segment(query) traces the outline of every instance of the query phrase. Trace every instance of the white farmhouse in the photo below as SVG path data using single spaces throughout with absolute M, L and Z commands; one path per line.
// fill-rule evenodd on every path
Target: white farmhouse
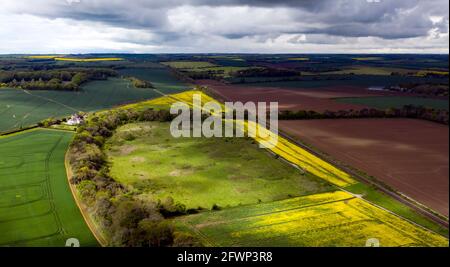
M 76 114 L 74 115 L 72 115 L 70 119 L 66 122 L 67 125 L 74 126 L 81 124 L 84 120 L 84 117 L 80 115 Z

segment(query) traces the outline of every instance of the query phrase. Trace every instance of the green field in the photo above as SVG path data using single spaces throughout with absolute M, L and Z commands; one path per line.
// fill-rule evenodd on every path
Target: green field
M 0 132 L 19 128 L 29 126 L 50 117 L 63 117 L 81 111 L 94 111 L 109 108 L 117 105 L 149 99 L 161 96 L 152 89 L 133 88 L 129 81 L 123 79 L 113 78 L 106 81 L 94 81 L 89 83 L 82 87 L 82 90 L 76 92 L 62 91 L 26 91 L 19 89 L 0 89 Z
M 336 101 L 343 103 L 357 104 L 364 105 L 375 108 L 384 109 L 390 108 L 392 107 L 396 108 L 400 108 L 406 105 L 424 106 L 429 108 L 442 109 L 449 110 L 449 104 L 448 100 L 435 99 L 418 97 L 389 96 L 383 96 L 381 97 L 369 97 L 347 98 L 337 98 Z
M 97 242 L 86 225 L 78 208 L 75 203 L 68 184 L 64 162 L 64 156 L 69 143 L 74 135 L 68 132 L 39 129 L 0 138 L 0 189 L 0 246 L 64 246 L 67 238 L 77 238 L 82 246 L 98 246 Z
M 180 61 L 166 62 L 162 62 L 162 64 L 178 69 L 184 72 L 213 72 L 218 74 L 216 75 L 226 78 L 230 78 L 232 73 L 241 70 L 247 69 L 250 67 L 245 66 L 245 62 L 242 61 L 242 59 L 237 60 L 233 59 L 235 63 L 237 61 L 241 63 L 236 66 L 230 65 L 226 63 L 222 66 L 216 65 L 209 62 L 201 61 Z
M 249 139 L 239 138 L 173 138 L 169 131 L 169 123 L 152 123 L 128 124 L 118 129 L 116 133 L 107 144 L 109 159 L 111 163 L 111 175 L 118 181 L 128 186 L 144 196 L 154 200 L 170 197 L 177 203 L 183 204 L 188 208 L 199 208 L 210 209 L 215 205 L 226 207 L 279 200 L 314 193 L 327 191 L 331 188 L 326 182 L 308 174 L 304 175 L 299 171 L 261 149 Z
M 203 61 L 170 61 L 168 62 L 161 62 L 161 64 L 169 66 L 174 68 L 181 69 L 190 69 L 203 68 L 213 67 L 217 66 L 209 62 Z
M 414 225 L 347 193 L 340 191 L 318 194 L 267 203 L 232 208 L 221 211 L 203 213 L 176 218 L 174 221 L 180 229 L 191 232 L 199 237 L 205 246 L 248 246 L 275 247 L 279 246 L 302 247 L 365 247 L 367 239 L 376 238 L 382 247 L 417 246 L 448 246 L 448 240 L 441 236 Z
M 176 93 L 184 91 L 190 88 L 189 85 L 178 80 L 174 75 L 170 73 L 167 68 L 128 68 L 119 70 L 119 74 L 126 76 L 132 76 L 142 80 L 145 80 L 151 82 L 153 86 L 157 89 L 166 93 Z
M 327 74 L 325 75 L 334 74 L 345 74 L 366 75 L 381 75 L 388 76 L 392 74 L 393 73 L 400 73 L 405 75 L 409 73 L 414 73 L 415 71 L 413 70 L 397 68 L 380 67 L 364 66 L 349 66 L 351 67 L 346 67 L 341 70 L 338 71 L 326 72 L 320 74 Z

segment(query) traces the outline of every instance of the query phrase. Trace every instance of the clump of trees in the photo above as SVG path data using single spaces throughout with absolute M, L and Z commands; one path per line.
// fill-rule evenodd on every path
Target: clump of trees
M 127 79 L 131 81 L 132 85 L 136 88 L 154 88 L 153 84 L 150 82 L 136 78 L 137 77 L 128 77 Z
M 151 109 L 141 111 L 127 110 L 116 110 L 94 115 L 87 120 L 77 129 L 77 133 L 70 147 L 68 158 L 73 174 L 70 182 L 76 186 L 83 201 L 103 227 L 110 235 L 111 245 L 116 246 L 196 246 L 200 245 L 194 237 L 186 233 L 178 233 L 166 218 L 184 212 L 186 208 L 174 203 L 171 199 L 155 202 L 141 200 L 121 184 L 115 181 L 109 174 L 109 167 L 106 156 L 103 150 L 106 140 L 112 136 L 116 128 L 127 123 L 143 121 L 170 121 L 175 117 L 166 110 L 158 111 Z
M 49 127 L 53 125 L 61 124 L 62 122 L 62 120 L 53 118 L 49 118 L 44 120 L 40 122 L 39 121 L 37 125 L 40 127 Z
M 224 70 L 203 70 L 201 71 L 183 71 L 183 74 L 190 78 L 191 79 L 195 80 L 208 79 L 220 79 L 224 76 L 225 72 Z
M 109 77 L 118 76 L 116 71 L 109 69 L 66 69 L 64 70 L 50 70 L 28 71 L 0 71 L 0 83 L 7 87 L 20 88 L 28 90 L 59 90 L 76 91 L 84 83 L 93 80 L 104 80 Z
M 448 125 L 449 117 L 449 112 L 446 110 L 440 110 L 428 108 L 421 106 L 406 105 L 401 108 L 389 108 L 384 110 L 376 109 L 369 109 L 365 108 L 360 110 L 352 110 L 329 111 L 321 112 L 301 110 L 297 111 L 289 111 L 291 110 L 280 111 L 279 115 L 279 119 L 284 120 L 296 120 L 319 119 L 329 119 L 352 118 L 409 118 L 422 119 L 440 123 Z
M 447 84 L 428 83 L 424 84 L 416 83 L 408 83 L 406 84 L 401 84 L 397 86 L 389 86 L 385 88 L 387 90 L 396 92 L 409 93 L 425 95 L 436 96 L 448 97 L 449 95 L 449 85 Z
M 249 69 L 245 69 L 239 70 L 235 72 L 234 76 L 239 77 L 285 77 L 296 76 L 300 76 L 301 74 L 299 71 L 287 69 L 269 68 L 247 68 Z

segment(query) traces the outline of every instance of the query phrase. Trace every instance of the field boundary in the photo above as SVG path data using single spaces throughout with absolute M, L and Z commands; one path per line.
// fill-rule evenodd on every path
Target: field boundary
M 306 145 L 292 137 L 285 132 L 279 129 L 278 131 L 278 135 L 283 138 L 292 143 L 292 144 L 301 148 L 322 160 L 351 175 L 359 181 L 373 186 L 377 189 L 403 204 L 411 208 L 419 214 L 424 216 L 434 222 L 448 229 L 449 225 L 448 219 L 446 220 L 442 218 L 440 214 L 421 204 L 414 201 L 410 198 L 399 193 L 384 186 L 377 181 L 374 181 L 365 177 L 348 167 L 342 165 L 342 164 L 335 162 L 335 160 L 324 156 L 321 151 L 318 151 Z M 226 101 L 230 101 L 226 97 L 222 96 L 218 100 L 223 102 Z M 396 215 L 406 220 L 407 219 L 397 213 Z M 216 91 L 211 87 L 206 87 L 214 92 Z M 205 90 L 201 90 L 206 94 L 209 93 Z
M 295 139 L 285 132 L 279 129 L 279 135 L 287 139 L 291 142 L 314 155 L 348 173 L 360 181 L 375 187 L 379 190 L 384 193 L 405 205 L 411 208 L 420 214 L 428 218 L 446 228 L 450 227 L 449 226 L 449 222 L 443 219 L 440 214 L 404 195 L 391 189 L 377 181 L 367 178 L 360 174 L 355 170 L 342 164 L 337 162 L 329 156 L 324 157 L 323 152 L 318 151 L 303 143 Z
M 0 132 L 0 137 L 4 137 L 11 136 L 18 134 L 22 134 L 20 133 L 31 131 L 40 128 L 37 124 L 24 128 L 20 129 L 16 129 L 3 132 Z
M 65 163 L 66 175 L 68 184 L 73 197 L 75 202 L 78 207 L 81 214 L 86 224 L 94 236 L 97 241 L 102 247 L 107 247 L 108 243 L 106 239 L 99 229 L 94 221 L 90 216 L 86 208 L 79 200 L 77 196 L 77 192 L 75 187 L 70 181 L 71 176 L 72 178 L 72 172 L 68 159 L 69 149 L 68 149 L 65 154 L 64 165 Z

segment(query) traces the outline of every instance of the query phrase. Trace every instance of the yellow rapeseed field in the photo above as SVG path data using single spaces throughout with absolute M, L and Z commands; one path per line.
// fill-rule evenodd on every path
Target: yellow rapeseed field
M 384 58 L 378 57 L 355 57 L 357 58 L 352 58 L 353 60 L 360 61 L 372 61 L 381 60 Z
M 343 247 L 350 246 L 363 247 L 369 239 L 377 239 L 380 246 L 387 247 L 410 246 L 448 246 L 448 239 L 417 226 L 372 205 L 345 192 L 337 191 L 337 192 L 318 194 L 269 203 L 224 210 L 223 211 L 189 216 L 180 220 L 185 225 L 201 233 L 205 239 L 205 243 L 214 246 L 275 246 L 336 246 Z
M 444 71 L 428 70 L 421 70 L 416 73 L 416 76 L 423 77 L 427 75 L 449 75 L 449 72 L 448 71 Z
M 297 57 L 295 58 L 288 58 L 288 60 L 295 61 L 309 61 L 310 59 L 306 57 Z
M 157 107 L 166 108 L 177 102 L 182 102 L 187 104 L 191 107 L 193 107 L 193 97 L 196 93 L 201 95 L 202 105 L 208 102 L 212 101 L 218 103 L 223 107 L 224 106 L 214 99 L 200 91 L 191 90 L 185 92 L 164 96 L 157 98 L 137 103 L 133 104 L 126 105 L 121 107 L 121 109 L 139 108 Z
M 27 56 L 26 58 L 35 59 L 53 59 L 59 57 L 60 57 L 60 55 L 56 56 L 57 55 L 35 55 L 31 56 Z
M 114 58 L 116 57 L 108 58 L 74 58 L 58 57 L 53 58 L 58 61 L 62 61 L 79 62 L 91 62 L 110 61 L 120 61 L 124 59 L 120 58 Z
M 64 57 L 60 55 L 31 55 L 33 56 L 28 56 L 25 58 L 36 59 L 53 59 L 57 61 L 61 61 L 80 62 L 90 62 L 109 61 L 120 61 L 124 59 L 115 57 L 106 58 L 108 57 L 102 58 L 76 58 Z

